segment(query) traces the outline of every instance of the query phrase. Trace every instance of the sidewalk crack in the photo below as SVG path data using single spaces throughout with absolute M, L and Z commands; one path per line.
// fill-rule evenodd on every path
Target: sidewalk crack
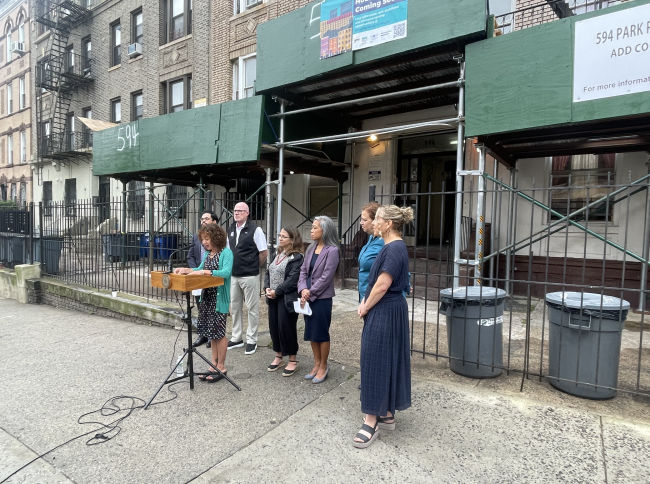
M 605 480 L 605 484 L 608 484 L 607 463 L 606 458 L 606 453 L 604 441 L 604 431 L 603 420 L 602 416 L 599 416 L 600 420 L 600 426 L 601 448 L 603 461 Z

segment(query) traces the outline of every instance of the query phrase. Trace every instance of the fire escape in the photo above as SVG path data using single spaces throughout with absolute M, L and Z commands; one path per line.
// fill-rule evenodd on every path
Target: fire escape
M 73 94 L 79 86 L 87 85 L 93 82 L 91 59 L 79 55 L 68 49 L 68 40 L 71 30 L 92 18 L 92 13 L 85 5 L 84 0 L 35 0 L 36 21 L 50 30 L 50 36 L 43 57 L 37 62 L 35 80 L 37 132 L 37 163 L 38 183 L 42 184 L 42 169 L 44 160 L 51 160 L 63 164 L 80 160 L 89 161 L 92 155 L 92 140 L 87 130 L 74 130 L 74 121 L 69 118 L 68 114 Z

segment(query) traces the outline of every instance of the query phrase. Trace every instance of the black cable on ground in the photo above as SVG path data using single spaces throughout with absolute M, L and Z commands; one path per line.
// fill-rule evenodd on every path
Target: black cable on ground
M 122 429 L 120 425 L 124 420 L 131 416 L 134 411 L 143 408 L 146 404 L 145 400 L 138 397 L 128 396 L 123 395 L 110 398 L 98 409 L 82 415 L 78 418 L 77 423 L 83 425 L 96 424 L 98 427 L 88 432 L 78 435 L 38 456 L 15 471 L 0 482 L 2 484 L 33 463 L 60 448 L 76 440 L 89 435 L 94 434 L 90 439 L 86 441 L 86 446 L 91 446 L 101 444 L 109 441 L 116 437 L 120 433 Z M 110 417 L 121 413 L 124 412 L 124 414 L 107 424 L 97 421 L 81 421 L 86 417 L 99 413 L 101 417 Z M 167 403 L 176 399 L 178 395 L 171 387 L 185 382 L 180 381 L 172 384 L 167 387 L 168 391 L 174 395 L 169 399 L 153 403 L 150 406 Z M 174 348 L 170 365 L 171 370 L 176 350 L 176 345 L 183 328 L 182 324 L 174 344 Z M 124 401 L 129 404 L 123 407 L 119 405 Z M 184 320 L 186 316 L 181 305 Z M 191 324 L 190 320 L 187 324 Z

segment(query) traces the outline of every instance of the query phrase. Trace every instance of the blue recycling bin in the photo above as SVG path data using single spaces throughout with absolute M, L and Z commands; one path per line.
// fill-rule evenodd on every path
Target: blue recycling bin
M 146 233 L 140 238 L 140 249 L 139 254 L 141 259 L 144 258 L 148 258 L 149 254 L 149 235 L 150 234 Z
M 171 257 L 173 252 L 178 248 L 178 234 L 163 234 L 165 235 L 156 236 L 154 239 L 154 258 L 161 260 L 167 260 Z

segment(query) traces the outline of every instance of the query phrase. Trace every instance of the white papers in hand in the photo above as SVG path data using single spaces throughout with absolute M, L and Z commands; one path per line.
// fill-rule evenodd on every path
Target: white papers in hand
M 194 289 L 196 290 L 192 290 L 192 295 L 197 296 L 201 296 L 202 290 L 203 289 Z
M 300 299 L 294 301 L 294 309 L 296 313 L 312 316 L 312 311 L 310 307 L 309 302 L 305 302 L 305 304 L 304 308 L 301 308 L 300 303 Z

